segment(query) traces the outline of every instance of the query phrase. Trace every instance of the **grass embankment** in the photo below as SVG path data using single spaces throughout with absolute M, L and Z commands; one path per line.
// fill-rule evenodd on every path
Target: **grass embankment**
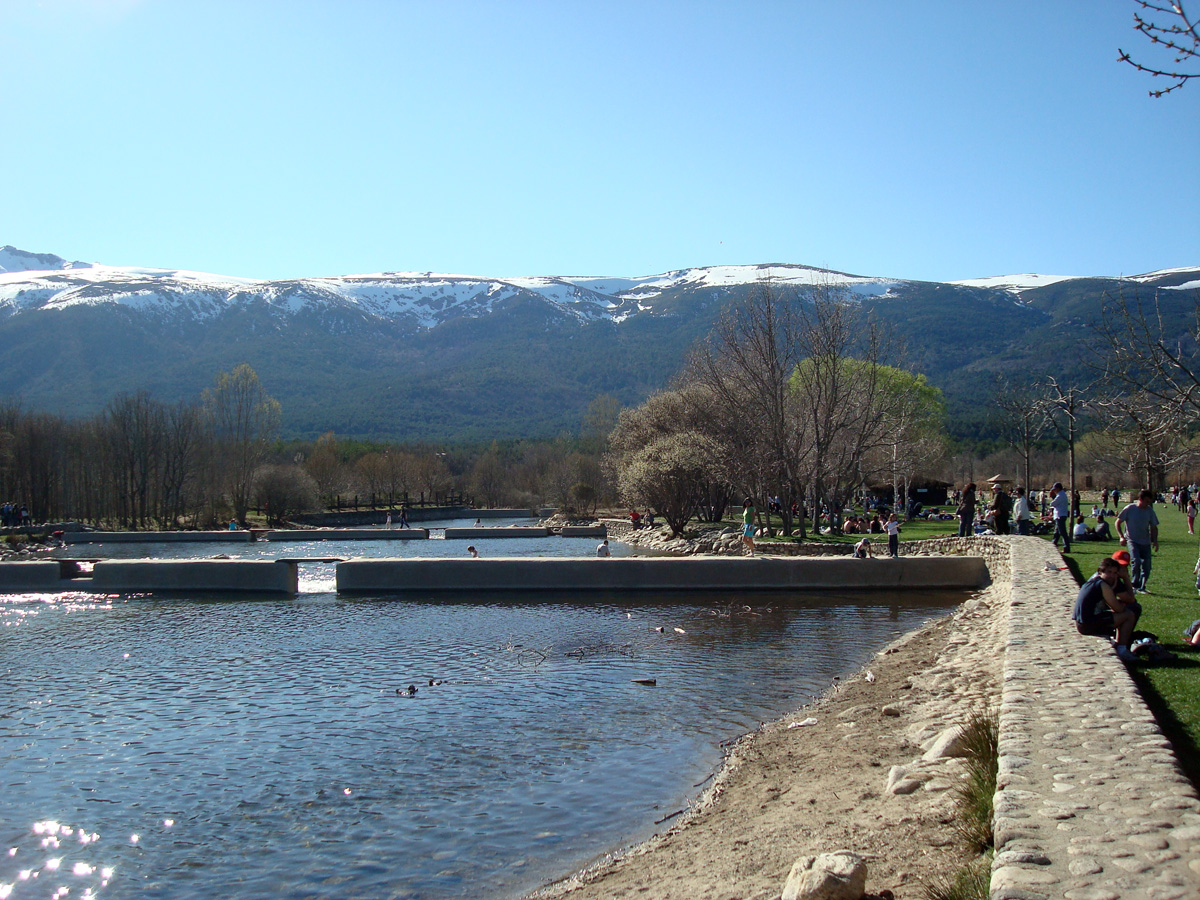
M 1149 593 L 1138 597 L 1144 611 L 1138 629 L 1154 633 L 1179 659 L 1165 662 L 1137 664 L 1130 667 L 1135 681 L 1164 731 L 1176 748 L 1178 758 L 1190 780 L 1200 786 L 1200 648 L 1189 647 L 1182 635 L 1183 628 L 1200 616 L 1200 605 L 1194 572 L 1200 540 L 1200 520 L 1197 525 L 1198 535 L 1188 535 L 1186 516 L 1170 504 L 1154 505 L 1160 520 L 1159 551 L 1153 555 Z M 1078 583 L 1093 574 L 1100 559 L 1123 546 L 1115 540 L 1107 542 L 1073 541 L 1071 553 L 1062 554 Z M 901 534 L 902 542 L 957 534 L 957 521 L 919 521 L 904 523 Z M 855 543 L 861 535 L 810 536 L 807 543 Z M 872 535 L 876 555 L 886 555 L 886 536 Z M 1089 509 L 1099 496 L 1084 495 L 1083 508 Z M 1070 616 L 1071 610 L 1064 607 L 1063 616 Z M 1051 535 L 1043 536 L 1049 544 Z

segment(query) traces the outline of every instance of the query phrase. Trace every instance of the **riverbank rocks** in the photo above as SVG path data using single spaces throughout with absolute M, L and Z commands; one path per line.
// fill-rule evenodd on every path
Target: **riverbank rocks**
M 960 725 L 954 725 L 940 733 L 933 743 L 924 754 L 922 758 L 927 761 L 933 761 L 946 758 L 966 756 L 965 743 L 965 738 L 963 730 Z
M 847 850 L 841 850 L 816 856 L 801 856 L 793 866 L 786 881 L 781 900 L 861 900 L 865 892 L 867 873 L 866 863 L 860 855 Z

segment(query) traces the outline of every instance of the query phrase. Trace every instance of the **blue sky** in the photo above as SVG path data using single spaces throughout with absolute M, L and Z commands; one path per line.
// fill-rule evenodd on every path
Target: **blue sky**
M 265 279 L 412 269 L 487 275 L 642 275 L 698 265 L 775 262 L 816 265 L 853 273 L 942 280 L 1024 272 L 1127 275 L 1168 267 L 1200 265 L 1200 82 L 1157 101 L 1146 95 L 1157 83 L 1116 61 L 1118 46 L 1152 59 L 1149 46 L 1132 29 L 1132 0 L 1057 0 L 1053 2 L 670 2 L 290 0 L 0 0 L 0 244 L 107 264 L 174 267 Z

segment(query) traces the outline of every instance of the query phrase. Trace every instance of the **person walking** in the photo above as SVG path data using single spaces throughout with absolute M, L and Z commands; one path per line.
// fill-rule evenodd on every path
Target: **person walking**
M 1158 551 L 1158 518 L 1153 508 L 1155 496 L 1151 490 L 1141 490 L 1136 502 L 1128 505 L 1118 514 L 1117 527 L 1120 542 L 1126 545 L 1131 557 L 1130 567 L 1132 586 L 1136 592 L 1149 593 L 1146 587 L 1151 570 L 1152 552 Z
M 1053 543 L 1056 548 L 1062 538 L 1064 552 L 1070 553 L 1071 530 L 1070 525 L 1070 501 L 1060 482 L 1055 482 L 1051 490 L 1051 498 L 1048 504 L 1052 511 L 1054 531 Z
M 749 555 L 753 555 L 755 551 L 755 546 L 753 537 L 755 528 L 754 522 L 756 511 L 751 498 L 747 497 L 744 501 L 743 506 L 743 519 L 742 542 L 747 548 Z

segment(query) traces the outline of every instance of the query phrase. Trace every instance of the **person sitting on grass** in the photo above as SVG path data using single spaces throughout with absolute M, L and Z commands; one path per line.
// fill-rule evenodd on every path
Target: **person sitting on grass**
M 1084 517 L 1081 515 L 1076 517 L 1076 523 L 1073 530 L 1072 537 L 1076 540 L 1090 540 L 1094 539 L 1092 532 L 1087 525 Z
M 1073 611 L 1073 617 L 1079 634 L 1109 637 L 1116 633 L 1116 654 L 1124 662 L 1136 661 L 1136 657 L 1128 648 L 1141 611 L 1140 605 L 1134 600 L 1124 601 L 1118 596 L 1116 589 L 1119 577 L 1120 567 L 1116 560 L 1106 557 L 1099 563 L 1096 574 L 1087 580 L 1080 588 Z
M 1106 520 L 1104 511 L 1097 513 L 1094 533 L 1094 540 L 1107 541 L 1112 539 L 1111 528 Z

